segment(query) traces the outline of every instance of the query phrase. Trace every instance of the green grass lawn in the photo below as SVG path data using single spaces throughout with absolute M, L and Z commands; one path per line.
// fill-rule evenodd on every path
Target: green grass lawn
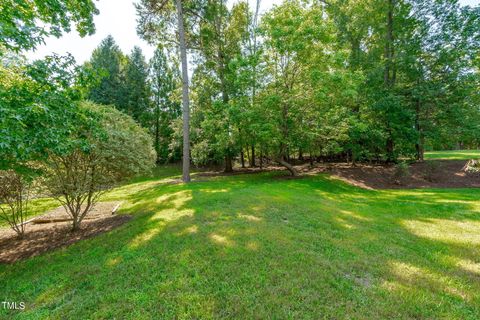
M 453 160 L 462 160 L 479 159 L 480 157 L 480 150 L 452 150 L 450 151 L 435 151 L 425 152 L 425 159 L 430 160 L 438 159 Z
M 25 301 L 27 308 L 24 312 L 8 312 L 0 309 L 0 317 L 26 319 L 52 318 L 57 319 L 199 319 L 203 318 L 286 319 L 413 319 L 478 319 L 480 315 L 480 189 L 372 191 L 356 188 L 323 175 L 295 180 L 277 179 L 283 172 L 224 177 L 188 184 L 168 184 L 169 177 L 139 181 L 115 190 L 107 198 L 128 200 L 120 212 L 134 215 L 134 219 L 119 229 L 61 250 L 11 265 L 0 265 L 0 298 L 10 301 Z

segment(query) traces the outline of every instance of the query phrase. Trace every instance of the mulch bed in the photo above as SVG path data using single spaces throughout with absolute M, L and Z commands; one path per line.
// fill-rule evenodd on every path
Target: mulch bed
M 409 176 L 403 179 L 400 183 L 393 178 L 395 167 L 383 165 L 368 165 L 360 164 L 355 167 L 345 164 L 331 164 L 318 167 L 312 170 L 307 170 L 307 173 L 312 171 L 323 172 L 327 172 L 347 182 L 363 188 L 374 189 L 402 189 L 425 188 L 476 188 L 480 187 L 480 175 L 474 174 L 468 174 L 463 171 L 463 168 L 468 161 L 464 160 L 431 160 L 437 162 L 437 168 L 428 180 L 426 176 L 427 166 L 427 162 L 420 162 L 414 163 L 409 166 Z
M 355 166 L 345 163 L 317 163 L 312 166 L 308 164 L 296 165 L 295 168 L 299 171 L 299 176 L 291 176 L 285 168 L 280 166 L 269 166 L 262 169 L 256 168 L 235 169 L 232 173 L 210 171 L 196 174 L 194 181 L 204 181 L 209 179 L 201 179 L 212 177 L 259 173 L 269 171 L 284 171 L 285 175 L 277 175 L 272 178 L 275 180 L 288 180 L 301 179 L 305 177 L 319 173 L 327 173 L 348 183 L 367 189 L 404 189 L 427 188 L 480 188 L 480 174 L 467 174 L 462 170 L 468 160 L 428 160 L 435 162 L 437 165 L 433 173 L 427 178 L 426 174 L 428 165 L 427 162 L 420 162 L 414 163 L 409 166 L 409 176 L 400 181 L 394 179 L 395 165 L 384 165 L 380 164 L 376 165 L 358 164 Z
M 36 224 L 32 222 L 26 225 L 26 232 L 23 239 L 18 239 L 15 232 L 6 228 L 0 229 L 0 263 L 11 263 L 63 247 L 68 246 L 78 241 L 92 237 L 109 231 L 122 225 L 133 217 L 126 215 L 112 215 L 112 209 L 119 203 L 110 202 L 98 203 L 98 204 L 82 223 L 80 230 L 71 233 L 71 222 L 53 222 Z M 54 221 L 68 217 L 62 206 L 37 218 L 45 220 L 50 219 Z

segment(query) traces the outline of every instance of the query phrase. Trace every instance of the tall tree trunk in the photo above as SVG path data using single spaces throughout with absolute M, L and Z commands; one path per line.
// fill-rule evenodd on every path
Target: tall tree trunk
M 190 117 L 189 98 L 189 91 L 188 68 L 186 46 L 184 26 L 183 11 L 181 0 L 175 0 L 176 2 L 177 17 L 179 41 L 182 69 L 182 95 L 183 117 L 183 170 L 182 179 L 185 183 L 190 181 L 190 149 L 189 126 Z
M 233 172 L 232 158 L 228 153 L 225 157 L 225 170 L 223 171 L 228 172 Z
M 250 167 L 254 167 L 256 166 L 255 161 L 255 147 L 252 143 L 251 148 L 251 152 L 250 163 Z
M 386 158 L 387 163 L 391 163 L 395 162 L 394 147 L 394 142 L 392 137 L 392 133 L 390 128 L 388 128 L 387 133 L 386 147 L 387 159 Z
M 416 159 L 419 161 L 424 161 L 424 138 L 422 129 L 420 123 L 420 110 L 421 108 L 419 99 L 417 99 L 416 104 L 415 128 L 417 132 L 418 136 L 418 139 L 416 145 L 415 144 L 416 150 Z
M 241 154 L 241 164 L 242 168 L 245 168 L 245 160 L 243 148 L 242 147 Z
M 264 150 L 260 149 L 260 169 L 263 169 L 263 151 Z
M 157 157 L 156 162 L 158 165 L 160 162 L 160 104 L 157 96 L 156 107 L 156 111 L 155 118 L 156 116 L 155 127 L 155 149 L 157 153 Z

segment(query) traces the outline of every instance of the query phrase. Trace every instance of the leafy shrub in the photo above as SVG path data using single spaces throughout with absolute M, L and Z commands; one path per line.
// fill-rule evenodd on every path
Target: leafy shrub
M 19 174 L 12 170 L 2 170 L 0 173 L 0 218 L 6 221 L 21 239 L 24 235 L 25 231 L 25 226 L 24 224 L 28 207 L 30 183 Z
M 45 174 L 44 183 L 51 196 L 59 200 L 73 220 L 72 230 L 79 229 L 82 221 L 91 210 L 102 194 L 118 184 L 134 176 L 148 172 L 154 166 L 156 157 L 151 139 L 147 132 L 142 128 L 130 117 L 110 106 L 101 106 L 90 103 L 83 103 L 81 107 L 87 114 L 94 115 L 90 121 L 95 121 L 101 130 L 95 131 L 85 131 L 80 122 L 78 129 L 72 136 L 71 148 L 62 153 L 51 153 L 44 163 Z M 78 146 L 75 142 L 78 136 L 86 136 L 88 147 L 83 145 Z
M 439 171 L 439 166 L 438 162 L 434 161 L 428 161 L 424 163 L 426 164 L 425 165 L 424 178 L 429 181 L 431 182 L 434 181 Z
M 392 178 L 394 183 L 397 184 L 403 184 L 405 181 L 410 175 L 409 167 L 407 163 L 405 162 L 401 162 L 396 165 L 395 164 L 394 172 Z

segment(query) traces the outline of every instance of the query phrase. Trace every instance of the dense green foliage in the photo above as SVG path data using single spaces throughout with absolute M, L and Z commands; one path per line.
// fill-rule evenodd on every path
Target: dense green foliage
M 12 0 L 3 0 L 0 4 L 0 43 L 7 48 L 17 51 L 27 49 L 32 49 L 44 42 L 45 37 L 52 36 L 60 37 L 64 31 L 69 33 L 73 24 L 78 32 L 82 36 L 89 35 L 94 33 L 95 29 L 93 22 L 93 15 L 98 13 L 93 0 L 60 0 L 38 1 Z M 0 55 L 3 53 L 0 47 Z
M 180 105 L 177 96 L 178 80 L 179 76 L 176 68 L 168 63 L 167 57 L 165 53 L 161 48 L 157 48 L 150 62 L 150 73 L 149 78 L 151 82 L 151 87 L 153 98 L 153 108 L 151 126 L 155 140 L 154 144 L 156 149 L 158 163 L 177 160 L 181 158 L 181 154 L 179 148 L 174 145 L 175 141 L 173 134 L 174 132 L 173 127 L 178 121 L 181 114 Z
M 84 65 L 84 69 L 95 74 L 98 81 L 88 87 L 87 98 L 96 103 L 113 106 L 131 116 L 144 127 L 148 128 L 154 138 L 154 145 L 158 155 L 157 162 L 175 161 L 179 159 L 178 147 L 173 146 L 173 122 L 181 116 L 176 90 L 178 86 L 178 75 L 176 71 L 168 61 L 165 54 L 161 48 L 157 49 L 153 58 L 147 63 L 141 49 L 135 46 L 130 55 L 124 55 L 111 36 L 107 36 L 94 51 L 90 60 Z
M 224 177 L 188 184 L 170 184 L 171 179 L 177 177 L 180 171 L 167 168 L 167 177 L 160 171 L 161 180 L 153 178 L 121 187 L 106 195 L 105 200 L 126 199 L 121 213 L 134 214 L 134 220 L 116 230 L 48 254 L 11 265 L 0 265 L 0 292 L 9 299 L 26 302 L 27 310 L 22 312 L 0 310 L 0 316 L 26 319 L 47 317 L 56 318 L 262 318 L 413 319 L 477 319 L 480 314 L 478 266 L 480 223 L 478 213 L 479 189 L 373 191 L 361 189 L 322 176 L 291 180 L 278 180 L 278 173 Z
M 224 162 L 226 171 L 231 170 L 233 160 L 237 157 L 244 166 L 246 154 L 252 166 L 258 163 L 255 154 L 288 165 L 295 156 L 302 160 L 306 154 L 312 160 L 319 158 L 359 161 L 396 161 L 400 156 L 423 159 L 424 150 L 478 146 L 480 137 L 479 119 L 480 83 L 478 57 L 480 46 L 480 8 L 461 7 L 456 0 L 427 1 L 389 0 L 307 2 L 287 1 L 265 13 L 259 21 L 257 10 L 250 8 L 247 2 L 239 2 L 229 8 L 225 0 L 211 2 L 193 1 L 185 3 L 188 45 L 193 56 L 192 99 L 192 155 L 195 163 L 200 164 Z M 167 46 L 175 40 L 171 15 L 154 11 L 163 1 L 145 0 L 138 5 L 140 35 L 152 43 Z
M 72 57 L 66 57 L 52 56 L 29 65 L 13 56 L 1 60 L 0 69 L 0 134 L 2 138 L 0 144 L 0 168 L 10 168 L 21 169 L 29 161 L 45 158 L 48 152 L 62 153 L 73 143 L 80 145 L 85 141 L 80 137 L 74 142 L 67 138 L 76 126 L 78 121 L 83 121 L 84 125 L 94 131 L 95 123 L 89 121 L 79 112 L 78 103 L 82 96 L 83 87 L 85 82 L 91 83 L 91 77 L 76 66 Z

